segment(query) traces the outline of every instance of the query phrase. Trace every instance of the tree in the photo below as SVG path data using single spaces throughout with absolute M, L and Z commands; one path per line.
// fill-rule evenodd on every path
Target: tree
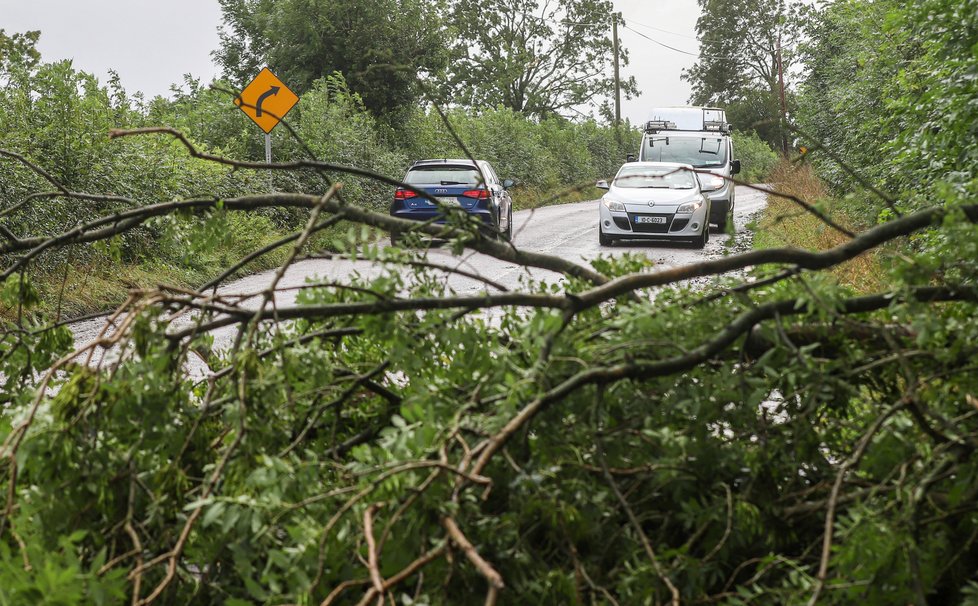
M 355 175 L 393 186 L 390 177 L 308 159 L 271 168 L 208 153 L 169 128 L 114 131 L 109 146 L 149 140 L 153 145 L 120 148 L 120 172 L 112 180 L 69 186 L 22 154 L 0 148 L 4 164 L 33 178 L 5 196 L 0 247 L 0 601 L 33 605 L 52 595 L 60 604 L 432 604 L 598 604 L 817 604 L 821 606 L 978 603 L 978 371 L 978 156 L 974 148 L 976 65 L 967 54 L 978 30 L 977 0 L 926 0 L 889 12 L 887 33 L 918 37 L 925 50 L 896 73 L 870 62 L 864 76 L 886 79 L 897 118 L 921 123 L 874 161 L 930 172 L 907 192 L 915 204 L 823 251 L 777 248 L 728 253 L 690 266 L 660 266 L 627 251 L 585 264 L 486 237 L 460 213 L 444 224 L 405 222 L 339 199 L 337 191 L 269 192 L 262 178 L 254 195 L 220 191 L 220 181 L 183 177 L 193 190 L 119 192 L 132 178 L 164 178 L 179 154 L 224 171 L 303 169 L 342 182 Z M 276 206 L 303 211 L 305 228 L 266 246 L 256 243 L 243 262 L 275 254 L 281 267 L 268 289 L 240 293 L 164 286 L 135 289 L 95 342 L 71 356 L 72 336 L 55 315 L 38 311 L 34 281 L 44 257 L 107 246 L 144 225 L 203 218 L 210 228 L 187 239 L 209 252 L 238 217 Z M 464 248 L 492 256 L 508 267 L 537 268 L 510 291 L 445 257 Z M 855 293 L 825 272 L 875 250 L 885 253 L 879 290 Z M 277 282 L 305 254 L 357 261 L 357 272 L 298 284 Z M 91 211 L 66 225 L 9 222 L 18 212 L 46 212 L 55 201 Z M 337 105 L 322 90 L 312 131 L 324 140 Z M 392 230 L 418 245 L 407 250 L 377 246 L 371 229 Z M 321 229 L 338 221 L 350 226 L 335 248 L 324 250 Z M 486 287 L 453 291 L 444 276 L 455 272 Z M 427 256 L 421 235 L 449 241 L 438 257 Z M 214 346 L 211 330 L 234 328 L 228 349 Z M 825 79 L 841 91 L 846 73 L 831 69 Z M 183 372 L 184 363 L 207 364 L 203 374 Z M 824 212 L 789 197 L 799 212 Z
M 37 30 L 20 33 L 6 34 L 4 29 L 0 29 L 0 76 L 7 74 L 15 66 L 21 66 L 27 69 L 34 67 L 41 58 L 36 46 L 41 33 Z
M 534 116 L 569 115 L 580 114 L 586 106 L 594 107 L 600 100 L 610 98 L 614 93 L 612 70 L 613 62 L 612 19 L 620 19 L 610 0 L 570 0 L 562 3 L 549 0 L 456 0 L 451 14 L 458 36 L 454 48 L 459 57 L 453 62 L 448 87 L 456 100 L 474 107 L 505 107 Z M 636 91 L 635 80 L 631 78 L 623 82 L 623 92 L 626 96 Z M 628 54 L 622 49 L 622 63 L 627 64 Z
M 448 57 L 446 43 L 448 36 L 442 23 L 443 2 L 419 0 L 252 0 L 220 0 L 225 25 L 220 30 L 221 48 L 213 53 L 228 79 L 242 87 L 266 64 L 300 94 L 310 89 L 315 80 L 341 72 L 352 90 L 361 96 L 368 109 L 380 116 L 415 105 L 419 94 L 418 81 L 445 68 Z
M 722 0 L 698 0 L 703 11 L 697 22 L 697 34 L 700 44 L 700 55 L 695 65 L 683 73 L 683 78 L 692 84 L 691 103 L 699 105 L 717 105 L 726 107 L 729 118 L 734 125 L 746 130 L 756 130 L 761 137 L 771 143 L 781 144 L 782 133 L 778 127 L 780 112 L 779 57 L 785 78 L 789 80 L 798 56 L 796 49 L 808 11 L 794 0 L 749 0 L 745 2 L 729 2 Z

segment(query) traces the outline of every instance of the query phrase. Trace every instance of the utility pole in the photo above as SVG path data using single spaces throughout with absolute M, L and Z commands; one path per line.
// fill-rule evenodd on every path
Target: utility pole
M 618 33 L 618 22 L 617 17 L 613 17 L 613 38 L 614 60 L 615 103 L 615 120 L 616 128 L 620 123 L 621 117 L 620 80 L 620 75 L 619 71 L 620 57 Z
M 617 142 L 620 150 L 622 144 L 620 131 L 621 117 L 621 101 L 620 78 L 619 66 L 620 62 L 620 51 L 618 35 L 618 16 L 613 14 L 613 39 L 614 61 L 615 110 L 615 129 Z
M 777 63 L 779 83 L 780 95 L 781 123 L 782 153 L 786 155 L 788 151 L 788 146 L 786 126 L 786 101 L 782 57 L 781 35 L 779 31 L 777 46 Z

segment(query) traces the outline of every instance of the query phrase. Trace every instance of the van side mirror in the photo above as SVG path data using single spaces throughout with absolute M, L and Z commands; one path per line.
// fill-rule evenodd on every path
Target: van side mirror
M 637 161 L 636 160 L 636 155 L 631 153 L 630 153 L 626 155 L 626 162 L 628 163 Z
M 606 180 L 598 180 L 595 187 L 601 189 L 607 190 L 611 188 Z
M 740 174 L 742 166 L 741 165 L 741 160 L 737 159 L 732 161 L 731 166 L 731 174 L 733 175 Z

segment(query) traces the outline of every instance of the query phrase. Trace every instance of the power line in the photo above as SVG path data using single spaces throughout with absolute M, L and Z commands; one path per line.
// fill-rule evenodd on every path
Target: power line
M 664 43 L 630 27 L 626 24 L 622 26 L 628 30 L 645 39 L 665 48 L 699 59 L 704 58 L 715 59 L 738 60 L 744 58 L 740 56 L 704 55 L 683 50 Z M 782 49 L 791 49 L 802 43 L 799 40 L 791 44 L 783 46 Z
M 671 31 L 638 22 L 631 19 L 625 19 L 627 24 L 637 25 L 641 27 L 647 28 L 661 33 L 671 34 L 676 36 L 694 40 L 699 39 L 695 36 L 689 36 L 689 35 Z
M 659 28 L 638 22 L 631 19 L 625 19 L 626 25 L 636 25 L 659 32 L 697 41 L 701 43 L 713 41 L 713 42 L 720 41 L 719 39 L 700 38 L 699 36 L 692 36 Z
M 632 28 L 625 24 L 624 28 L 658 45 L 673 51 L 698 58 L 701 57 L 696 53 L 688 52 L 661 42 L 652 38 L 641 32 Z
M 629 26 L 629 24 L 633 24 L 660 32 L 703 42 L 698 37 L 682 34 L 623 18 L 622 27 L 645 39 L 665 48 L 698 59 L 702 58 L 736 60 L 743 57 L 712 55 L 704 55 L 683 50 L 657 40 Z M 542 22 L 565 26 L 578 26 L 589 27 L 609 25 L 610 21 L 579 22 L 540 16 L 520 11 L 511 11 L 512 13 Z M 799 42 L 783 46 L 783 50 L 791 49 L 800 44 Z

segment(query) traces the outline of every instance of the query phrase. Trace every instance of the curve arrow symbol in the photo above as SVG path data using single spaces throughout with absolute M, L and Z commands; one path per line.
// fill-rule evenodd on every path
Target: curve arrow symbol
M 276 86 L 271 86 L 270 89 L 258 97 L 255 105 L 256 107 L 256 117 L 261 117 L 263 112 L 262 111 L 262 106 L 264 101 L 270 96 L 274 96 L 278 94 L 280 87 Z

